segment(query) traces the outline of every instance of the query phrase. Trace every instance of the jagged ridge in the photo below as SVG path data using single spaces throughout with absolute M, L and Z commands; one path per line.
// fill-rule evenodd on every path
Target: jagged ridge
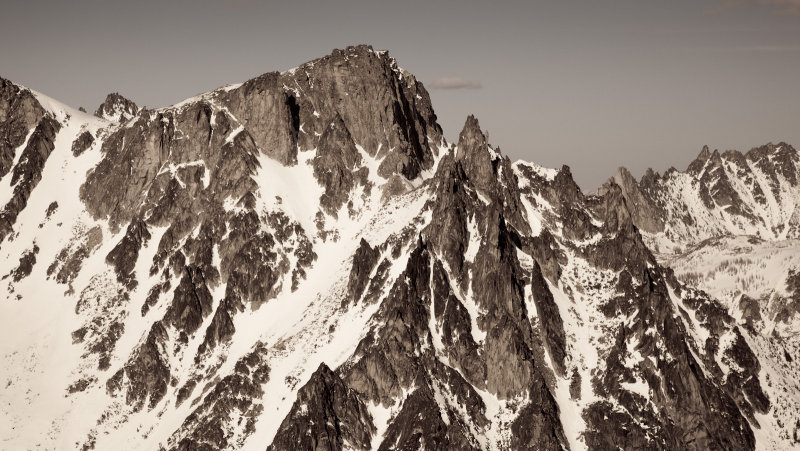
M 19 321 L 4 343 L 8 382 L 2 394 L 18 409 L 3 414 L 15 444 L 105 449 L 118 445 L 175 449 L 296 448 L 323 444 L 332 449 L 493 449 L 628 448 L 753 449 L 762 417 L 773 408 L 761 385 L 759 360 L 725 308 L 702 292 L 685 287 L 656 261 L 640 235 L 626 191 L 610 184 L 600 196 L 584 196 L 566 167 L 557 171 L 507 159 L 493 148 L 474 117 L 469 117 L 455 147 L 444 141 L 424 87 L 385 53 L 359 45 L 282 73 L 271 73 L 157 110 L 139 109 L 133 117 L 98 118 L 86 115 L 9 83 L 7 105 L 31 104 L 31 128 L 54 122 L 50 147 L 5 126 L 2 132 L 16 137 L 8 152 L 20 179 L 1 178 L 4 187 L 22 193 L 1 248 L 5 261 L 20 263 L 9 272 L 2 315 Z M 60 359 L 45 358 L 56 349 Z

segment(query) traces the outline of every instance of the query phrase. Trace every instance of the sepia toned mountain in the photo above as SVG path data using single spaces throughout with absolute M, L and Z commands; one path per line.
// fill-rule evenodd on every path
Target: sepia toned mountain
M 639 182 L 623 168 L 594 194 L 583 193 L 567 166 L 554 170 L 503 156 L 474 116 L 468 116 L 456 143 L 445 138 L 424 85 L 385 52 L 363 45 L 339 50 L 285 72 L 272 72 L 158 109 L 142 108 L 118 94 L 111 94 L 92 116 L 8 80 L 0 79 L 0 346 L 4 364 L 0 370 L 0 448 L 220 450 L 615 449 L 785 449 L 800 446 L 800 346 L 794 326 L 800 307 L 800 247 L 800 156 L 789 144 L 768 145 L 745 153 L 703 151 L 685 172 L 647 173 Z

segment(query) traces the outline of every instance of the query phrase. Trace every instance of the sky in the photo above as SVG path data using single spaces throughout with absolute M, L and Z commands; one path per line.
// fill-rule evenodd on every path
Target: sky
M 662 173 L 671 166 L 684 169 L 703 147 L 746 150 L 766 143 L 784 141 L 800 147 L 800 0 L 590 1 L 501 1 L 409 0 L 388 2 L 359 0 L 325 1 L 198 0 L 194 1 L 83 1 L 57 2 L 4 0 L 0 21 L 0 75 L 76 107 L 83 106 L 92 112 L 108 93 L 116 91 L 145 107 L 162 107 L 226 84 L 240 82 L 272 70 L 285 70 L 349 45 L 364 43 L 386 50 L 428 87 L 436 113 L 448 139 L 455 141 L 468 114 L 474 114 L 504 154 L 554 168 L 566 163 L 583 189 L 591 192 L 624 165 L 639 177 L 648 166 Z

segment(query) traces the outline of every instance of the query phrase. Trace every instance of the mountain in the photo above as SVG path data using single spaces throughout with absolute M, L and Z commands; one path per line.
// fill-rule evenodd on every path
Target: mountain
M 685 283 L 650 250 L 654 232 L 642 227 L 643 210 L 624 183 L 609 182 L 598 194 L 584 195 L 566 166 L 557 170 L 508 159 L 492 146 L 476 118 L 469 116 L 456 144 L 446 142 L 424 86 L 385 52 L 357 45 L 281 73 L 275 72 L 211 91 L 164 109 L 142 109 L 118 95 L 111 95 L 94 117 L 3 79 L 0 94 L 0 253 L 2 285 L 0 348 L 3 356 L 0 431 L 4 448 L 247 449 L 784 449 L 798 444 L 798 386 L 791 385 L 800 349 L 765 339 L 707 291 Z M 773 351 L 780 349 L 789 370 L 774 366 Z
M 621 188 L 635 224 L 661 264 L 672 269 L 679 280 L 714 297 L 736 321 L 742 333 L 759 359 L 767 396 L 771 400 L 778 438 L 770 441 L 775 449 L 797 446 L 797 420 L 791 420 L 800 401 L 795 352 L 800 348 L 800 182 L 800 154 L 790 145 L 782 142 L 754 148 L 744 154 L 734 150 L 710 152 L 706 146 L 684 173 L 671 168 L 662 176 L 649 169 L 638 182 L 624 167 L 598 191 Z M 779 443 L 790 436 L 792 441 Z
M 799 153 L 790 145 L 782 142 L 754 148 L 744 154 L 734 150 L 710 152 L 707 145 L 683 173 L 672 168 L 661 175 L 650 170 L 637 182 L 626 168 L 620 168 L 612 179 L 613 184 L 622 187 L 626 200 L 630 205 L 637 225 L 656 252 L 670 253 L 720 235 L 753 235 L 765 240 L 800 239 L 800 161 Z

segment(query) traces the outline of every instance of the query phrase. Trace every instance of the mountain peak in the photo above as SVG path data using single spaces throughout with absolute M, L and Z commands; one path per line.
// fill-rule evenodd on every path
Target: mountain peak
M 623 166 L 619 166 L 617 170 L 615 176 L 615 178 L 619 177 L 622 178 L 626 178 L 635 179 L 627 168 Z
M 349 45 L 342 49 L 333 49 L 330 56 L 339 56 L 347 58 L 352 57 L 369 56 L 367 55 L 373 54 L 379 57 L 388 57 L 388 51 L 375 51 L 372 45 L 366 44 Z
M 722 155 L 717 148 L 712 153 L 709 159 L 715 167 L 721 166 L 723 162 L 722 161 Z
M 697 158 L 700 159 L 706 160 L 710 157 L 710 153 L 708 145 L 704 145 L 700 153 Z
M 485 190 L 489 189 L 495 177 L 492 162 L 494 159 L 494 152 L 489 148 L 488 139 L 488 133 L 484 133 L 481 129 L 478 119 L 474 115 L 469 115 L 466 120 L 463 129 L 459 135 L 458 148 L 456 159 L 462 162 L 466 174 L 475 184 L 478 187 Z
M 745 154 L 748 158 L 762 154 L 778 154 L 785 153 L 797 156 L 798 154 L 795 148 L 789 144 L 782 141 L 776 144 L 769 142 L 761 146 L 755 147 L 751 149 Z
M 466 119 L 464 125 L 462 129 L 462 134 L 468 131 L 474 131 L 481 132 L 479 121 L 474 115 L 470 114 Z
M 701 151 L 695 160 L 693 160 L 687 168 L 687 172 L 692 173 L 699 173 L 712 155 L 707 145 L 704 145 Z
M 113 121 L 122 121 L 127 120 L 135 116 L 139 111 L 139 109 L 135 103 L 116 92 L 114 92 L 107 95 L 105 100 L 97 109 L 94 114 L 95 116 Z
M 425 88 L 412 75 L 401 70 L 387 52 L 375 52 L 370 45 L 360 45 L 333 50 L 330 54 L 281 73 L 271 72 L 249 80 L 238 86 L 219 92 L 219 103 L 226 106 L 250 133 L 258 146 L 283 165 L 295 165 L 298 151 L 315 149 L 324 130 L 338 114 L 355 143 L 369 155 L 382 160 L 377 171 L 384 179 L 398 173 L 410 180 L 416 178 L 422 170 L 433 167 L 433 154 L 431 147 L 441 142 L 442 134 Z
M 465 152 L 459 152 L 459 156 L 489 145 L 488 144 L 488 135 L 481 130 L 478 119 L 473 115 L 469 115 L 466 120 L 461 132 L 460 132 L 458 141 L 459 149 L 463 149 Z

